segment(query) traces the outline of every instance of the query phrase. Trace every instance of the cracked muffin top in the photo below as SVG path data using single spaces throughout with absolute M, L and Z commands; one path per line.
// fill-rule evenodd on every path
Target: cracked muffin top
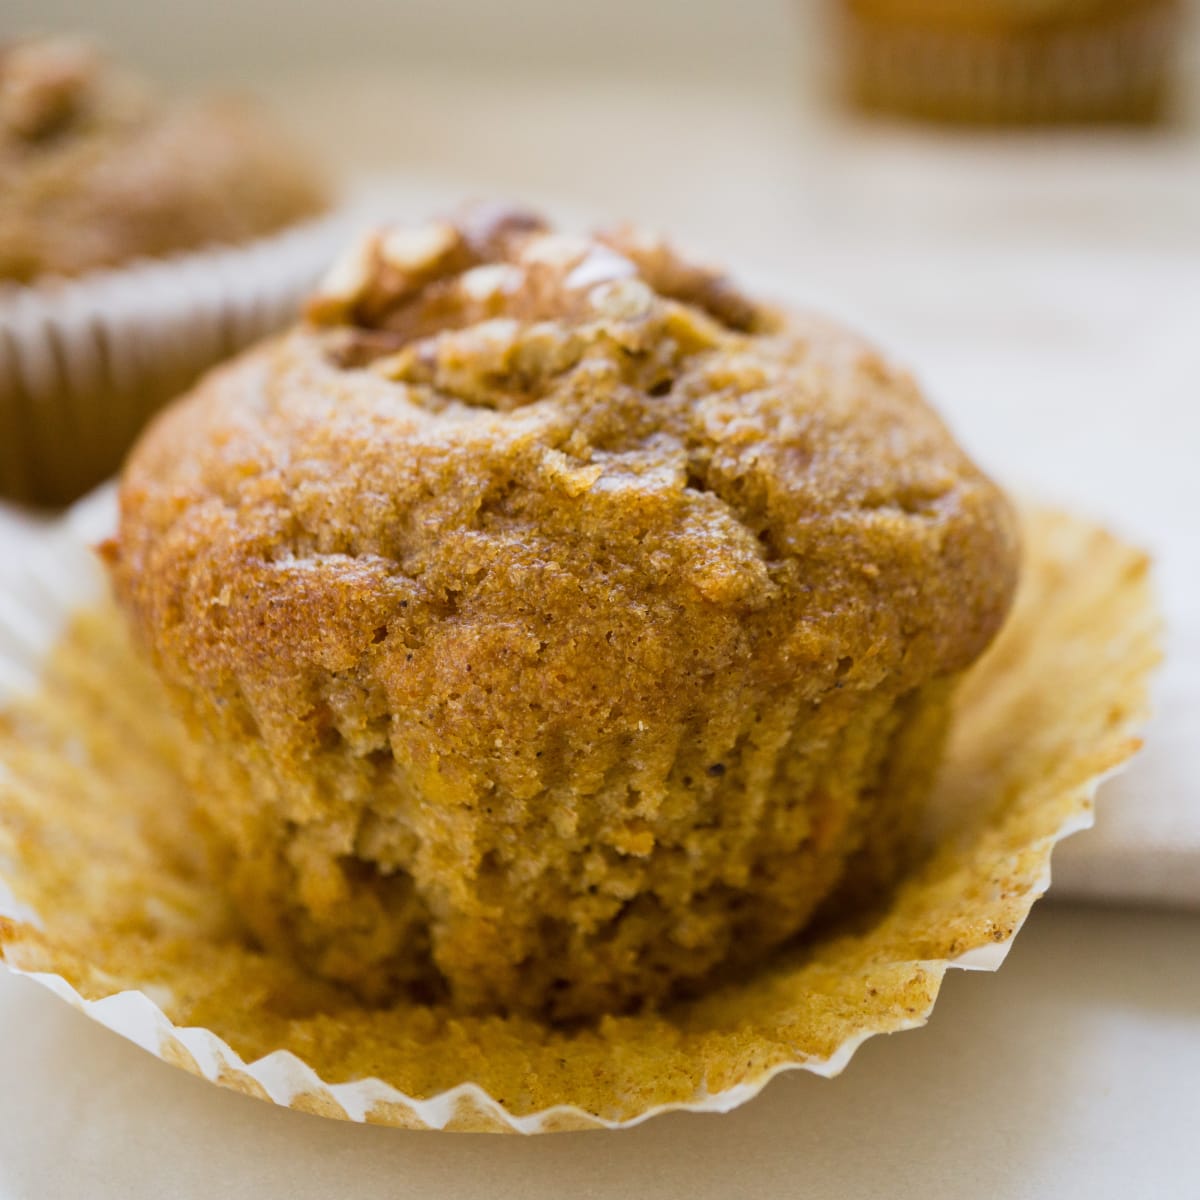
M 142 83 L 106 61 L 92 46 L 76 40 L 57 38 L 0 43 L 0 281 L 24 283 L 42 275 L 74 275 L 144 256 L 155 256 L 217 243 L 236 243 L 273 232 L 326 209 L 328 188 L 297 151 L 249 105 L 231 98 L 167 104 Z
M 519 796 L 543 765 L 522 762 L 512 747 L 543 740 L 549 723 L 629 737 L 690 706 L 717 679 L 796 688 L 814 704 L 830 692 L 884 686 L 896 694 L 969 665 L 996 632 L 1011 601 L 1018 553 L 1008 503 L 962 452 L 909 378 L 854 335 L 815 317 L 788 314 L 744 296 L 725 275 L 685 260 L 658 238 L 624 227 L 585 238 L 556 233 L 528 212 L 485 207 L 418 229 L 384 229 L 368 236 L 333 267 L 297 328 L 220 369 L 154 423 L 132 455 L 122 480 L 120 533 L 108 549 L 120 598 L 166 675 L 220 707 L 235 702 L 282 762 L 318 754 L 331 736 L 367 752 L 390 720 L 436 727 L 438 743 L 489 761 L 495 778 Z

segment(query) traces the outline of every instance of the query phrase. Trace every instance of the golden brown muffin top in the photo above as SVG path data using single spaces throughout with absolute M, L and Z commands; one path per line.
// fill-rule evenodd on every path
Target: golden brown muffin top
M 510 762 L 558 722 L 563 736 L 638 737 L 665 710 L 686 715 L 701 687 L 785 688 L 815 703 L 836 689 L 907 688 L 970 664 L 993 636 L 1007 611 L 1017 573 L 1014 522 L 1004 498 L 961 451 L 910 380 L 854 335 L 817 318 L 785 315 L 743 296 L 723 274 L 687 262 L 660 240 L 625 227 L 586 239 L 554 233 L 529 213 L 485 208 L 458 220 L 373 233 L 336 265 L 309 305 L 307 322 L 216 372 L 154 423 L 132 455 L 122 480 L 120 536 L 109 548 L 120 597 L 169 678 L 224 704 L 246 702 L 256 728 L 287 757 L 318 750 L 331 724 L 353 745 L 350 713 L 435 726 L 441 743 L 489 758 L 509 787 L 533 786 Z
M 326 208 L 327 187 L 291 145 L 246 103 L 222 99 L 167 105 L 142 83 L 105 61 L 92 46 L 69 39 L 46 39 L 0 44 L 0 281 L 27 282 L 41 275 L 73 275 L 143 256 L 154 256 L 215 243 L 235 243 L 274 231 Z

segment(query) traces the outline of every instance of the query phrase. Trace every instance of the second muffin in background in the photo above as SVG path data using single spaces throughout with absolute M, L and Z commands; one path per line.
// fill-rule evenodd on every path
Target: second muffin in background
M 170 100 L 81 40 L 54 38 L 0 43 L 0 497 L 41 504 L 65 503 L 110 476 L 151 413 L 194 381 L 202 370 L 294 318 L 299 299 L 314 281 L 330 251 L 319 217 L 330 207 L 331 191 L 319 170 L 253 104 L 220 96 Z
M 216 244 L 232 245 L 274 232 L 328 208 L 330 191 L 322 177 L 252 104 L 222 97 L 181 102 L 162 99 L 149 85 L 107 60 L 95 47 L 83 41 L 60 38 L 0 44 L 0 264 L 0 281 L 27 283 L 44 276 L 73 276 L 131 261 Z
M 121 604 L 194 734 L 196 804 L 246 924 L 259 940 L 376 1001 L 445 994 L 456 1006 L 566 1019 L 657 1003 L 728 968 L 752 964 L 802 928 L 824 901 L 881 887 L 907 859 L 939 755 L 953 681 L 986 647 L 1006 615 L 1016 577 L 1015 521 L 1003 496 L 964 456 L 909 379 L 854 336 L 815 318 L 785 315 L 741 295 L 724 276 L 685 261 L 660 241 L 626 228 L 588 239 L 557 235 L 528 213 L 480 209 L 457 221 L 373 234 L 334 268 L 299 328 L 220 370 L 156 422 L 135 450 L 122 481 L 120 534 L 107 548 Z

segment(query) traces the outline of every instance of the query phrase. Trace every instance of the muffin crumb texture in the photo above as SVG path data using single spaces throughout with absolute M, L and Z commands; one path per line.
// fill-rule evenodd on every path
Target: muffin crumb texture
M 744 296 L 723 273 L 687 261 L 661 240 L 627 227 L 575 238 L 518 209 L 476 208 L 453 220 L 370 234 L 330 271 L 298 329 L 221 369 L 151 426 L 122 478 L 120 534 L 106 547 L 121 604 L 190 729 L 192 795 L 236 907 L 255 939 L 376 1004 L 413 996 L 476 1012 L 512 1012 L 563 1020 L 653 1005 L 761 959 L 815 917 L 884 887 L 910 856 L 941 747 L 954 679 L 984 650 L 1005 617 L 1016 578 L 1016 533 L 1009 506 L 959 449 L 908 378 L 857 338 L 817 318 L 789 315 Z

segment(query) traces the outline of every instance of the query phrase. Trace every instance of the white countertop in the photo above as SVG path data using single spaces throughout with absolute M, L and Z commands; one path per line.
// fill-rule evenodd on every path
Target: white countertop
M 518 1137 L 437 1134 L 346 1125 L 283 1110 L 210 1086 L 162 1063 L 82 1017 L 28 981 L 0 975 L 0 1195 L 5 1200 L 96 1198 L 204 1200 L 355 1198 L 617 1200 L 748 1196 L 826 1198 L 1057 1200 L 1194 1200 L 1200 1191 L 1200 915 L 1088 910 L 1039 905 L 998 976 L 952 972 L 928 1027 L 869 1042 L 835 1081 L 798 1073 L 779 1077 L 757 1100 L 727 1116 L 671 1114 L 629 1131 Z
M 1186 579 L 1200 505 L 1200 401 L 1200 150 L 1194 130 L 1142 141 L 1125 137 L 970 140 L 850 127 L 770 85 L 758 92 L 648 81 L 454 79 L 405 71 L 394 77 L 277 81 L 268 90 L 349 171 L 404 171 L 415 214 L 428 198 L 472 192 L 547 199 L 594 214 L 633 215 L 864 320 L 923 375 L 970 447 L 1005 478 L 1108 516 L 1161 553 L 1177 619 L 1171 636 L 1185 651 L 1193 593 Z M 24 981 L 0 976 L 0 1200 L 39 1197 L 468 1197 L 807 1197 L 1174 1198 L 1200 1197 L 1200 915 L 1047 904 L 1039 906 L 998 976 L 952 974 L 927 1029 L 869 1043 L 837 1081 L 786 1075 L 749 1106 L 726 1117 L 668 1116 L 628 1132 L 524 1140 L 411 1133 L 335 1125 L 222 1092 L 153 1060 Z M 1192 752 L 1130 774 L 1108 824 L 1133 820 L 1143 803 L 1173 792 L 1179 806 L 1198 803 L 1191 713 L 1200 678 L 1175 674 L 1159 742 Z

